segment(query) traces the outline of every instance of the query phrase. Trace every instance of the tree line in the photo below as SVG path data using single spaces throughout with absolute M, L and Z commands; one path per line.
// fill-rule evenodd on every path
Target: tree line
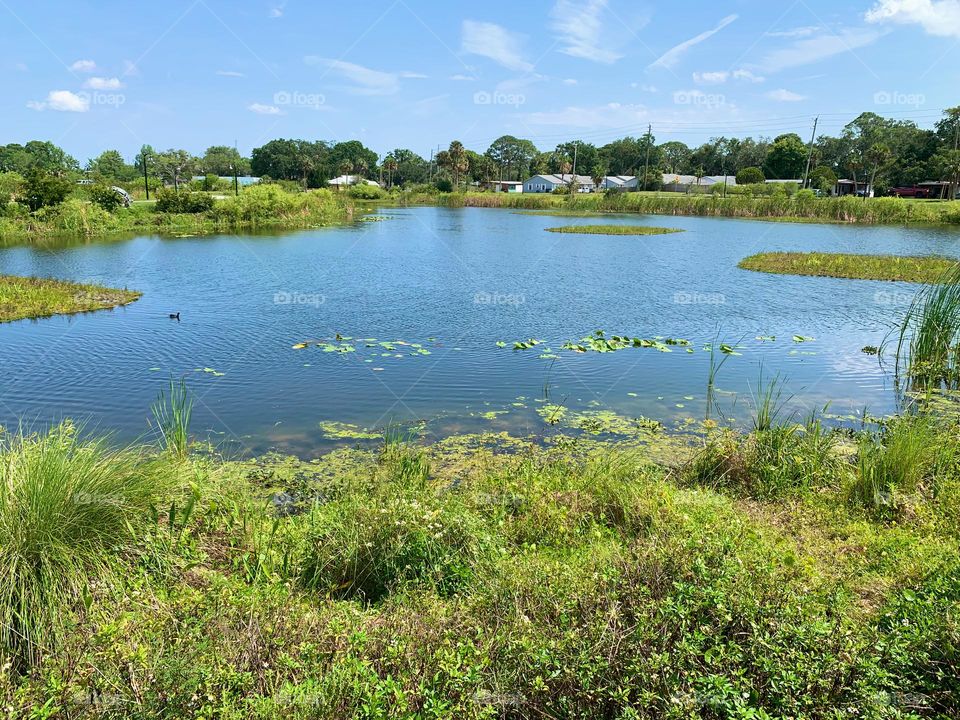
M 272 180 L 296 182 L 305 188 L 325 187 L 330 179 L 340 175 L 355 175 L 379 180 L 387 187 L 432 184 L 445 190 L 459 189 L 470 183 L 496 181 L 522 181 L 534 174 L 575 172 L 598 179 L 606 175 L 639 175 L 643 186 L 653 190 L 660 186 L 663 174 L 702 176 L 737 175 L 749 183 L 770 179 L 801 179 L 809 175 L 811 186 L 827 188 L 840 176 L 873 184 L 878 194 L 927 180 L 960 183 L 960 107 L 948 109 L 932 129 L 921 129 L 912 121 L 887 118 L 866 111 L 845 126 L 838 136 L 820 135 L 810 145 L 794 132 L 772 137 L 716 137 L 694 148 L 675 140 L 657 144 L 653 132 L 621 138 L 600 146 L 580 140 L 566 141 L 549 150 L 539 150 L 533 141 L 505 134 L 480 153 L 455 140 L 429 159 L 403 147 L 390 151 L 383 158 L 357 140 L 335 143 L 297 139 L 276 139 L 254 149 L 248 159 L 230 146 L 211 146 L 200 157 L 180 148 L 158 151 L 147 145 L 128 163 L 117 150 L 107 150 L 81 167 L 77 160 L 52 143 L 39 141 L 0 146 L 0 173 L 15 173 L 25 177 L 39 173 L 72 178 L 88 177 L 95 181 L 129 183 L 146 177 L 171 185 L 198 175 L 252 175 Z

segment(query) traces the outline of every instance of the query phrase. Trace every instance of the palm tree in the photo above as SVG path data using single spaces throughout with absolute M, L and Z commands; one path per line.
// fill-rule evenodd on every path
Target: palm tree
M 460 141 L 455 140 L 451 142 L 447 152 L 449 165 L 453 178 L 453 182 L 455 189 L 459 189 L 460 179 L 461 173 L 466 172 L 469 168 L 469 158 L 465 148 Z
M 383 164 L 383 168 L 387 173 L 387 179 L 388 187 L 392 187 L 393 183 L 393 176 L 398 168 L 398 162 L 391 156 L 387 156 Z

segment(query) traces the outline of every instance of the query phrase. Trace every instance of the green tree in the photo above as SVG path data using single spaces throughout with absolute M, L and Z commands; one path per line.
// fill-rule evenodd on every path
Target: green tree
M 681 174 L 687 171 L 690 157 L 692 153 L 689 147 L 681 141 L 669 141 L 659 146 L 662 159 L 662 167 L 666 172 L 676 174 Z
M 539 153 L 532 141 L 515 137 L 510 135 L 505 135 L 494 141 L 487 150 L 485 154 L 499 169 L 500 179 L 507 180 L 517 179 L 523 181 L 530 172 L 530 166 Z
M 401 185 L 426 182 L 429 175 L 429 164 L 424 158 L 409 149 L 398 148 L 393 150 L 388 154 L 387 159 L 391 158 L 396 162 L 397 166 L 391 177 L 392 182 Z
M 826 165 L 819 165 L 810 171 L 809 180 L 811 186 L 822 191 L 827 192 L 831 191 L 835 186 L 838 180 L 837 175 L 832 168 Z
M 106 150 L 96 158 L 90 160 L 87 164 L 86 170 L 97 180 L 108 180 L 116 182 L 125 182 L 135 179 L 139 174 L 138 169 L 132 165 L 127 164 L 117 150 Z
M 789 133 L 778 136 L 771 145 L 764 164 L 765 177 L 777 179 L 792 179 L 802 177 L 805 169 L 808 153 L 807 147 L 799 136 L 793 133 Z
M 232 175 L 235 168 L 237 175 L 246 176 L 250 174 L 251 169 L 249 160 L 241 156 L 237 149 L 229 146 L 210 146 L 204 153 L 198 162 L 205 173 L 226 177 Z

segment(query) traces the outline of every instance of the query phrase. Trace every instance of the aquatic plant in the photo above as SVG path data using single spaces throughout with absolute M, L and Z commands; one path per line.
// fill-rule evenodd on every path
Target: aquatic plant
M 564 234 L 613 235 L 629 236 L 634 235 L 650 235 L 667 234 L 685 232 L 681 229 L 650 226 L 622 225 L 601 225 L 579 225 L 545 228 L 548 232 Z
M 960 263 L 946 272 L 933 284 L 929 285 L 919 292 L 910 306 L 900 325 L 897 341 L 895 369 L 898 379 L 905 381 L 905 389 L 910 390 L 941 387 L 956 388 L 960 382 Z
M 897 281 L 924 283 L 936 282 L 948 271 L 956 265 L 956 259 L 939 256 L 910 256 L 807 252 L 766 252 L 752 255 L 740 261 L 737 266 L 743 269 L 768 273 L 841 278 Z
M 151 406 L 154 421 L 164 447 L 169 452 L 176 458 L 181 461 L 185 459 L 189 451 L 189 428 L 192 415 L 193 399 L 187 388 L 185 381 L 181 378 L 178 384 L 171 378 L 167 392 L 161 390 L 156 401 Z

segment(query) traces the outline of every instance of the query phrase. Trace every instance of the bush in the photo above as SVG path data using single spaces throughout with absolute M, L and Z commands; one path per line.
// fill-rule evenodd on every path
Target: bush
M 761 184 L 765 182 L 765 176 L 761 168 L 757 167 L 746 167 L 737 172 L 736 177 L 736 181 L 738 185 L 746 185 Z
M 39 170 L 32 170 L 26 176 L 23 185 L 21 195 L 24 202 L 29 206 L 32 211 L 36 211 L 42 208 L 57 205 L 63 202 L 73 189 L 73 185 L 67 180 Z
M 443 193 L 453 193 L 453 185 L 451 181 L 447 179 L 442 178 L 435 181 L 435 186 L 437 190 Z
M 382 188 L 377 186 L 361 183 L 349 187 L 349 194 L 352 198 L 364 200 L 375 200 L 387 197 L 388 193 Z
M 0 174 L 0 212 L 3 212 L 7 205 L 15 201 L 22 191 L 24 184 L 24 178 L 19 174 L 15 172 L 4 172 Z
M 42 436 L 11 437 L 0 445 L 0 571 L 0 645 L 22 663 L 36 661 L 41 650 L 50 648 L 72 604 L 90 595 L 93 583 L 101 585 L 115 576 L 122 554 L 131 550 L 137 539 L 137 529 L 147 522 L 151 506 L 172 486 L 171 477 L 157 464 L 135 450 L 111 450 L 101 441 L 80 441 L 73 427 L 65 423 Z
M 119 193 L 110 186 L 102 185 L 94 185 L 89 187 L 88 193 L 91 201 L 104 210 L 108 212 L 114 212 L 124 203 L 123 199 Z
M 158 212 L 187 214 L 196 214 L 206 212 L 213 208 L 214 200 L 210 195 L 200 192 L 176 191 L 165 188 L 157 191 L 156 196 L 156 208 Z
M 58 205 L 43 207 L 34 214 L 36 220 L 47 225 L 47 229 L 56 232 L 72 233 L 90 235 L 109 226 L 111 215 L 99 206 L 79 199 L 72 198 Z

